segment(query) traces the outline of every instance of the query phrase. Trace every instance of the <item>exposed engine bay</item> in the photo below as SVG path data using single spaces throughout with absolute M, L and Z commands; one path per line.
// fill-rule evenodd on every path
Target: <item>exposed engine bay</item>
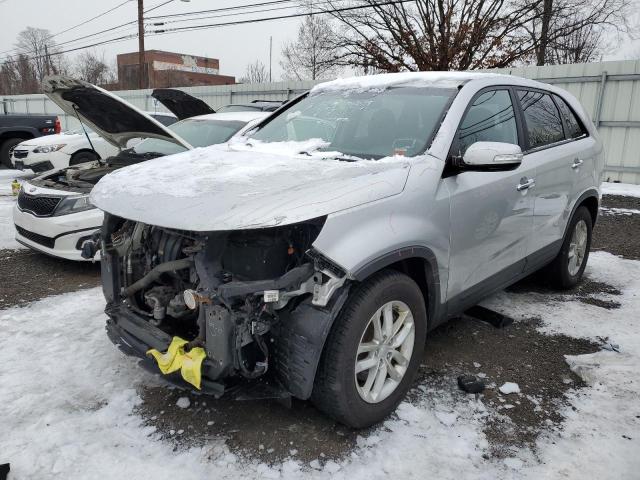
M 40 187 L 83 193 L 89 193 L 101 178 L 110 173 L 120 168 L 137 163 L 162 156 L 162 154 L 152 152 L 143 154 L 136 153 L 133 149 L 122 150 L 117 156 L 110 157 L 105 160 L 99 160 L 65 168 L 32 180 L 29 182 Z
M 119 312 L 135 316 L 170 337 L 186 340 L 185 352 L 201 347 L 207 355 L 201 372 L 206 381 L 238 377 L 253 379 L 265 375 L 273 365 L 288 363 L 290 352 L 282 354 L 283 341 L 282 326 L 301 303 L 320 312 L 326 311 L 334 293 L 346 284 L 346 274 L 314 251 L 312 246 L 324 223 L 324 217 L 286 226 L 260 229 L 211 232 L 189 232 L 154 226 L 109 216 L 102 233 L 103 278 L 105 267 L 115 269 L 108 274 L 113 283 L 113 292 L 105 284 L 105 292 L 108 300 L 107 313 L 115 319 Z

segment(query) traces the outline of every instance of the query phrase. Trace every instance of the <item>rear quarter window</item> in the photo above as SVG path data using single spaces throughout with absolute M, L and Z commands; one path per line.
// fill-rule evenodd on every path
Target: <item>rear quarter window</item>
M 565 139 L 564 129 L 561 116 L 559 111 L 549 94 L 537 91 L 527 90 L 518 90 L 518 97 L 524 114 L 525 128 L 527 132 L 529 143 L 529 148 L 533 149 L 559 142 Z
M 581 122 L 568 105 L 561 97 L 554 95 L 555 99 L 565 123 L 567 130 L 567 138 L 575 139 L 586 135 L 586 130 Z

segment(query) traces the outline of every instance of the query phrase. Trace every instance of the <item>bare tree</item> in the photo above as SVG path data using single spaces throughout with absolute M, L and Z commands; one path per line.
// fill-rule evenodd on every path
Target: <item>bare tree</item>
M 240 83 L 265 83 L 269 81 L 269 73 L 267 68 L 260 60 L 256 60 L 255 62 L 248 65 L 247 66 L 244 76 L 240 78 Z
M 530 21 L 535 7 L 512 0 L 418 0 L 408 3 L 384 4 L 378 0 L 353 0 L 345 4 L 335 0 L 330 0 L 328 9 L 343 28 L 339 31 L 340 62 L 368 71 L 463 70 L 487 67 L 504 67 L 528 54 L 527 44 L 522 31 L 523 25 Z M 334 11 L 345 6 L 368 7 L 346 11 Z
M 105 60 L 103 52 L 101 55 L 87 51 L 80 54 L 75 61 L 75 72 L 78 77 L 92 84 L 97 84 L 112 83 L 114 78 L 114 74 Z
M 535 13 L 524 27 L 531 44 L 531 50 L 537 65 L 543 65 L 551 63 L 563 63 L 579 61 L 591 61 L 599 57 L 607 45 L 604 39 L 631 33 L 633 29 L 629 22 L 633 8 L 633 0 L 538 0 L 534 3 L 528 3 L 534 6 Z
M 28 27 L 18 34 L 15 46 L 19 54 L 26 56 L 32 64 L 38 82 L 41 82 L 44 76 L 58 73 L 52 60 L 52 56 L 57 53 L 57 48 L 51 33 L 46 29 Z
M 312 80 L 328 78 L 337 74 L 339 67 L 336 63 L 336 38 L 331 24 L 326 17 L 318 15 L 305 17 L 298 30 L 298 35 L 295 41 L 287 42 L 282 49 L 282 55 L 283 59 L 280 64 L 284 71 L 286 77 L 301 80 Z

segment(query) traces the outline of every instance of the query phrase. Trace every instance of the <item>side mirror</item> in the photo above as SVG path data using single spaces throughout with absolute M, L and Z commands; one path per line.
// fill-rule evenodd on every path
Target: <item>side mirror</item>
M 522 163 L 523 155 L 520 146 L 514 144 L 499 142 L 488 142 L 480 141 L 472 144 L 466 151 L 462 159 L 462 166 L 465 170 L 488 171 L 501 171 L 514 169 Z

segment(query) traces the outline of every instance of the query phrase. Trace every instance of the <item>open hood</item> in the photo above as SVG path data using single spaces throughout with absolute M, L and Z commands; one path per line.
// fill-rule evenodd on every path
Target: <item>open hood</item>
M 152 93 L 152 97 L 156 99 L 180 120 L 199 115 L 211 114 L 216 112 L 207 103 L 180 90 L 176 89 L 155 89 Z
M 256 228 L 290 224 L 326 215 L 397 194 L 403 190 L 409 170 L 409 161 L 397 158 L 375 161 L 346 162 L 335 159 L 312 158 L 251 151 L 233 151 L 227 146 L 214 146 L 160 158 L 120 169 L 102 178 L 91 192 L 91 202 L 100 209 L 121 217 L 157 226 L 195 231 L 206 231 Z
M 126 148 L 129 140 L 136 138 L 158 138 L 181 145 L 188 149 L 193 147 L 159 122 L 119 97 L 103 89 L 84 81 L 64 76 L 48 76 L 43 81 L 43 92 L 68 115 L 72 117 L 79 117 L 83 123 L 111 144 L 121 149 Z

